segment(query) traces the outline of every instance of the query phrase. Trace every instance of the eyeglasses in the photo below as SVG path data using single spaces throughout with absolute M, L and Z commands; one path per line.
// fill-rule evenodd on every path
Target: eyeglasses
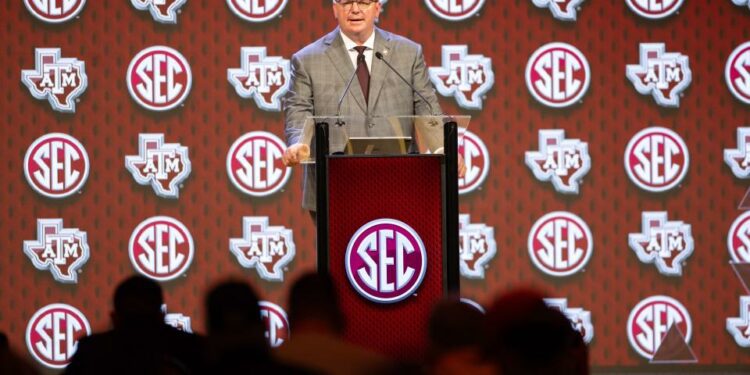
M 355 2 L 360 10 L 367 10 L 374 4 L 378 2 L 378 0 L 337 0 L 336 3 L 343 7 L 347 11 L 351 10 Z

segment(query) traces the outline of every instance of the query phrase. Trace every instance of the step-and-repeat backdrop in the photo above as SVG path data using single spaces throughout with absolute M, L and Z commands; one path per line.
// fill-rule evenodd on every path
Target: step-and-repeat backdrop
M 747 0 L 383 0 L 379 26 L 420 42 L 444 111 L 474 117 L 459 146 L 469 170 L 460 183 L 461 296 L 485 308 L 497 293 L 521 284 L 545 290 L 550 305 L 562 310 L 590 346 L 591 364 L 597 368 L 658 367 L 668 362 L 727 368 L 750 364 L 750 213 L 744 200 L 750 180 L 750 5 Z M 108 328 L 113 287 L 134 272 L 159 280 L 165 291 L 167 321 L 181 329 L 204 331 L 203 296 L 212 284 L 229 277 L 247 279 L 261 294 L 269 341 L 277 347 L 295 336 L 285 316 L 287 289 L 300 274 L 315 269 L 314 225 L 300 205 L 301 170 L 284 168 L 279 157 L 285 148 L 281 99 L 289 87 L 291 54 L 336 27 L 329 0 L 270 0 L 12 0 L 0 5 L 2 114 L 0 220 L 0 329 L 8 334 L 13 348 L 44 366 L 62 369 L 74 352 L 78 337 Z

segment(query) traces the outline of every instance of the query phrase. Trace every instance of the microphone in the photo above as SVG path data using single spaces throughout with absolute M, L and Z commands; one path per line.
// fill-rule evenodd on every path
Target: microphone
M 353 80 L 357 74 L 357 70 L 355 68 L 354 71 L 349 80 L 343 92 L 342 93 L 338 102 L 337 108 L 336 117 L 339 117 L 344 99 L 350 88 L 352 84 Z M 344 122 L 340 122 L 338 119 L 336 125 L 342 126 Z
M 384 55 L 379 51 L 375 53 L 375 57 L 381 61 L 392 71 L 405 83 L 411 88 L 413 92 L 417 94 L 427 105 L 429 108 L 431 116 L 438 116 L 434 112 L 433 108 L 429 101 L 407 80 L 390 64 L 384 59 Z

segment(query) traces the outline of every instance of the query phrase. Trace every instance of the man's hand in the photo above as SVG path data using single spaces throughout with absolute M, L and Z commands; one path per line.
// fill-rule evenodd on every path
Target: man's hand
M 282 159 L 285 166 L 296 166 L 301 162 L 308 159 L 310 155 L 310 149 L 308 145 L 304 144 L 297 143 L 287 148 L 284 153 Z
M 466 173 L 466 167 L 463 156 L 460 154 L 458 154 L 457 165 L 458 173 L 458 177 L 460 178 L 464 178 Z

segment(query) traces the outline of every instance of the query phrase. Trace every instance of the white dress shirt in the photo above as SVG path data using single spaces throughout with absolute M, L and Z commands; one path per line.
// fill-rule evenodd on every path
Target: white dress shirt
M 375 34 L 374 29 L 372 33 L 362 46 L 368 47 L 364 52 L 365 59 L 368 70 L 371 74 L 372 66 Z M 346 48 L 348 52 L 354 68 L 356 71 L 357 67 L 357 62 L 358 52 L 353 48 L 359 45 L 353 41 L 342 32 L 341 33 L 342 37 Z

